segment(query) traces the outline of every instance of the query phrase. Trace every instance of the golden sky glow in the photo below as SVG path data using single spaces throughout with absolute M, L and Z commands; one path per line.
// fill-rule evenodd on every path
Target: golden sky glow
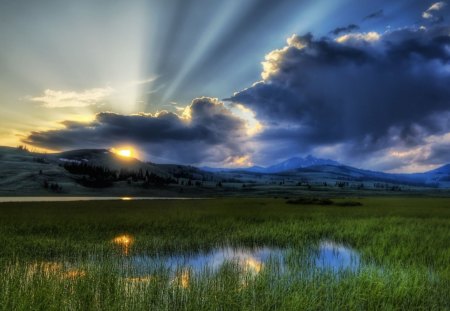
M 253 163 L 250 155 L 245 155 L 241 156 L 231 157 L 227 159 L 226 164 L 230 166 L 231 167 L 248 167 L 253 165 Z

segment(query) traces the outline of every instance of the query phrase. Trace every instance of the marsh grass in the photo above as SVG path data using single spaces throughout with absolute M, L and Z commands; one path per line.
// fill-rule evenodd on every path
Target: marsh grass
M 216 199 L 197 201 L 168 201 L 41 203 L 9 203 L 0 205 L 0 309 L 5 310 L 299 310 L 387 310 L 392 309 L 415 310 L 439 310 L 450 309 L 450 209 L 449 199 L 363 198 L 361 206 L 288 205 L 283 199 Z M 199 274 L 183 267 L 174 272 L 156 264 L 150 273 L 144 275 L 122 268 L 128 256 L 142 254 L 151 255 L 186 254 L 210 250 L 221 246 L 249 247 L 270 246 L 286 249 L 283 261 L 271 260 L 257 273 L 247 271 L 233 262 L 227 262 L 216 271 L 206 269 Z M 348 245 L 359 252 L 363 263 L 357 271 L 342 270 L 338 272 L 315 268 L 312 248 L 325 239 Z M 123 245 L 114 244 L 114 239 L 119 236 L 130 236 L 134 239 L 125 255 Z

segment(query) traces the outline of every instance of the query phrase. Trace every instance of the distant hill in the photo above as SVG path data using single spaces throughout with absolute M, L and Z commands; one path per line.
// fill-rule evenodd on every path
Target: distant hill
M 413 178 L 419 179 L 422 180 L 428 184 L 435 184 L 442 188 L 450 188 L 450 164 L 448 164 L 427 172 L 410 174 Z
M 316 165 L 297 169 L 283 172 L 282 174 L 289 175 L 306 176 L 313 180 L 327 179 L 336 180 L 345 180 L 367 182 L 367 181 L 380 182 L 431 187 L 444 188 L 450 188 L 450 163 L 434 170 L 422 173 L 402 174 L 397 173 L 397 174 L 366 170 L 343 165 Z
M 450 188 L 450 164 L 427 172 L 410 174 L 392 174 L 356 168 L 344 165 L 332 160 L 316 158 L 312 156 L 292 158 L 268 167 L 253 167 L 238 169 L 214 168 L 198 168 L 191 166 L 172 164 L 156 164 L 132 158 L 124 158 L 106 149 L 82 149 L 50 154 L 37 153 L 22 149 L 7 147 L 0 147 L 0 195 L 47 195 L 55 192 L 68 195 L 115 195 L 128 195 L 136 194 L 161 196 L 165 194 L 171 196 L 191 194 L 193 195 L 227 193 L 257 193 L 265 194 L 275 191 L 285 191 L 285 193 L 318 187 L 324 191 L 335 191 L 340 188 L 361 190 L 400 191 L 406 187 L 412 189 L 431 188 Z
M 265 168 L 264 173 L 276 173 L 290 170 L 294 169 L 310 167 L 311 166 L 328 165 L 337 166 L 341 164 L 332 160 L 326 159 L 316 158 L 310 155 L 304 158 L 298 157 L 291 158 L 278 164 L 273 165 Z
M 411 184 L 423 184 L 423 181 L 407 174 L 392 174 L 381 172 L 366 170 L 343 165 L 316 165 L 283 172 L 287 175 L 300 175 L 307 176 L 313 180 L 328 179 L 335 180 L 359 182 L 365 182 L 369 181 L 374 182 L 400 183 Z
M 29 195 L 53 193 L 49 190 L 58 190 L 61 186 L 63 194 L 99 194 L 101 189 L 85 186 L 88 184 L 102 184 L 109 187 L 102 191 L 104 195 L 117 193 L 119 195 L 141 191 L 138 185 L 144 185 L 148 175 L 154 181 L 170 180 L 174 182 L 185 180 L 194 180 L 213 179 L 211 173 L 207 173 L 191 166 L 167 164 L 157 164 L 146 162 L 133 158 L 125 158 L 105 149 L 89 149 L 75 150 L 58 153 L 37 153 L 23 149 L 0 146 L 0 195 Z M 101 183 L 92 176 L 94 172 L 99 177 L 102 173 L 105 177 Z M 134 185 L 129 186 L 128 179 L 135 179 L 134 176 L 138 176 Z M 163 189 L 158 189 L 158 193 L 164 193 Z M 120 174 L 125 177 L 119 178 Z
M 116 170 L 124 169 L 133 170 L 140 170 L 138 169 L 148 170 L 156 174 L 166 174 L 165 170 L 152 163 L 143 162 L 134 158 L 124 158 L 106 149 L 81 149 L 79 150 L 75 150 L 52 154 L 47 155 L 46 158 L 52 159 L 57 162 L 63 164 L 69 162 L 87 163 L 90 165 L 101 166 Z
M 428 172 L 425 172 L 425 174 L 433 174 L 437 175 L 448 174 L 446 175 L 450 174 L 450 164 L 448 164 L 443 166 L 442 166 L 436 169 L 432 170 Z
M 332 183 L 345 181 L 354 182 L 361 182 L 402 184 L 421 187 L 423 186 L 427 187 L 450 188 L 450 164 L 428 172 L 408 174 L 395 174 L 366 170 L 344 165 L 332 160 L 316 158 L 312 156 L 308 156 L 304 158 L 298 157 L 292 158 L 274 165 L 266 167 L 255 166 L 246 168 L 208 168 L 203 167 L 202 169 L 210 172 L 226 174 L 255 174 L 284 176 L 310 182 L 319 182 Z
M 270 174 L 283 172 L 291 170 L 313 166 L 322 165 L 335 165 L 337 166 L 341 164 L 333 160 L 317 158 L 310 155 L 304 158 L 300 157 L 294 157 L 274 165 L 266 167 L 256 166 L 245 168 L 220 168 L 202 167 L 201 169 L 212 172 L 235 171 L 240 171 Z

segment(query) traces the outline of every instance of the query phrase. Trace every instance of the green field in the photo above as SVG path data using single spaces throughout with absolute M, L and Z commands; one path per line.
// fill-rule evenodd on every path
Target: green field
M 450 310 L 450 200 L 445 198 L 379 198 L 350 199 L 363 203 L 359 206 L 287 204 L 285 199 L 215 199 L 176 201 L 170 200 L 140 201 L 113 201 L 42 203 L 0 203 L 0 309 L 5 310 L 243 310 L 387 310 L 391 309 L 414 310 Z M 232 262 L 226 263 L 214 271 L 205 269 L 203 273 L 194 273 L 188 269 L 174 272 L 157 265 L 150 274 L 123 275 L 123 261 L 138 255 L 190 254 L 207 251 L 221 246 L 234 247 L 271 247 L 283 250 L 283 260 L 270 260 L 251 272 Z M 362 263 L 357 271 L 320 269 L 314 265 L 314 249 L 322 241 L 331 241 L 345 245 L 358 252 Z M 333 200 L 339 204 L 348 200 Z

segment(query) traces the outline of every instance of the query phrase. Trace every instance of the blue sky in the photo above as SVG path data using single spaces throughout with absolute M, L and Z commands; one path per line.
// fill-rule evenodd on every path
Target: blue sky
M 391 171 L 404 171 L 431 168 L 444 163 L 445 159 L 427 161 L 419 149 L 425 146 L 430 150 L 430 142 L 446 134 L 446 128 L 430 129 L 414 115 L 405 116 L 406 120 L 394 120 L 375 133 L 364 125 L 370 117 L 361 112 L 361 125 L 350 130 L 360 135 L 345 135 L 331 139 L 321 130 L 313 135 L 288 129 L 311 125 L 302 118 L 303 112 L 291 120 L 264 105 L 272 105 L 283 109 L 298 102 L 287 102 L 288 89 L 276 89 L 282 102 L 253 102 L 262 88 L 251 86 L 264 79 L 262 61 L 273 52 L 294 45 L 285 41 L 294 34 L 300 37 L 310 32 L 319 46 L 325 36 L 331 41 L 345 35 L 354 34 L 342 44 L 353 45 L 352 41 L 366 42 L 365 34 L 376 33 L 394 42 L 407 40 L 400 30 L 407 29 L 418 33 L 421 26 L 431 34 L 447 25 L 448 8 L 445 2 L 416 1 L 320 0 L 315 1 L 273 0 L 220 1 L 216 0 L 120 1 L 10 1 L 0 0 L 0 113 L 1 117 L 0 134 L 3 144 L 16 145 L 23 142 L 47 150 L 60 150 L 84 147 L 112 148 L 118 145 L 130 144 L 141 150 L 143 157 L 158 162 L 181 162 L 190 164 L 235 165 L 267 164 L 292 156 L 311 153 L 320 156 L 329 156 L 352 165 Z M 419 127 L 421 143 L 388 142 L 386 137 L 414 125 Z M 135 132 L 115 126 L 114 135 L 110 135 L 111 129 L 102 127 L 102 122 L 110 122 L 112 115 L 114 120 L 125 119 L 142 132 L 158 133 L 136 138 Z M 96 140 L 79 140 L 82 125 L 95 133 Z M 381 145 L 375 150 L 358 149 L 364 139 L 373 139 L 370 145 Z M 280 75 L 265 80 L 266 85 L 286 83 Z M 429 113 L 444 113 L 449 106 L 448 99 Z M 319 76 L 311 73 L 305 76 L 320 80 L 320 72 L 328 68 L 312 67 Z M 448 72 L 436 73 L 436 83 L 446 81 Z M 289 66 L 284 60 L 286 55 L 281 53 L 282 58 L 275 66 Z M 174 127 L 174 131 L 160 135 L 160 130 Z M 309 111 L 308 106 L 298 104 L 299 110 Z M 420 59 L 410 65 L 426 66 Z M 295 89 L 295 95 L 304 94 L 304 89 Z M 351 154 L 344 153 L 350 146 L 356 150 Z M 319 122 L 320 116 L 312 113 L 310 117 Z M 428 106 L 429 102 L 416 102 L 417 106 Z M 332 78 L 324 77 L 324 81 L 333 85 Z M 293 65 L 292 71 L 302 71 L 301 67 Z M 341 27 L 338 35 L 329 32 Z M 405 76 L 405 86 L 412 82 Z M 446 57 L 439 59 L 445 67 Z M 381 89 L 379 93 L 396 91 Z M 401 158 L 400 154 L 416 154 Z

